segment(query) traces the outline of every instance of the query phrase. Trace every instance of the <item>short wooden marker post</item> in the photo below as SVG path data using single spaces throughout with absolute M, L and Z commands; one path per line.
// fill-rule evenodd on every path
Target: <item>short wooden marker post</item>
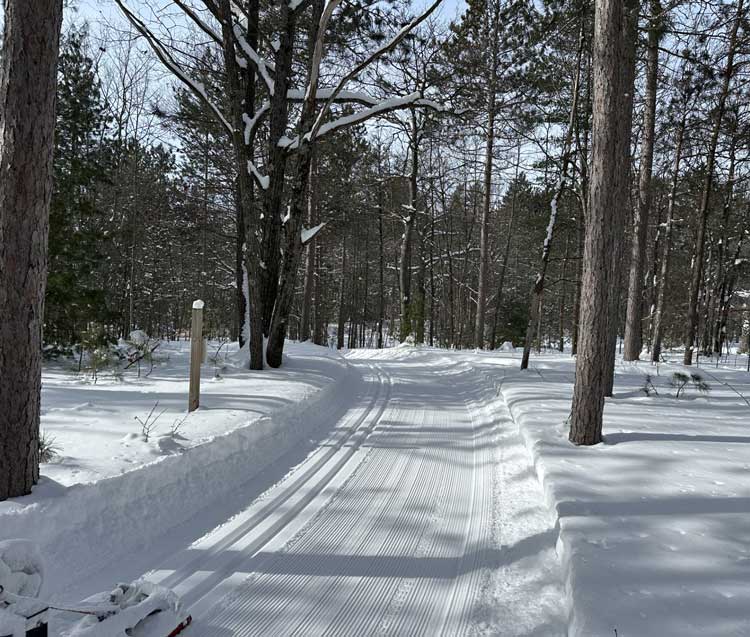
M 191 412 L 198 408 L 199 404 L 201 363 L 203 358 L 203 343 L 202 330 L 204 302 L 201 300 L 195 300 L 192 306 L 191 345 L 189 388 L 189 402 L 188 411 Z

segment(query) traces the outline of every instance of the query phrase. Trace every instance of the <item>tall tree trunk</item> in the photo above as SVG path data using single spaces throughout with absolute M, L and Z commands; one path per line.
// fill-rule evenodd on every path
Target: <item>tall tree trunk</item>
M 550 216 L 542 252 L 541 264 L 534 283 L 532 290 L 528 321 L 521 365 L 522 371 L 528 368 L 534 330 L 540 318 L 539 314 L 542 304 L 542 299 L 544 292 L 546 273 L 549 261 L 554 231 L 557 219 L 559 201 L 566 187 L 567 171 L 570 160 L 571 147 L 577 114 L 580 90 L 581 73 L 585 40 L 584 31 L 584 24 L 582 19 L 580 28 L 579 45 L 577 56 L 576 73 L 572 92 L 571 107 L 567 129 L 562 150 L 562 163 L 560 175 L 550 205 Z
M 250 369 L 258 370 L 263 369 L 263 299 L 262 294 L 263 270 L 260 266 L 261 260 L 261 247 L 256 236 L 254 183 L 247 170 L 248 160 L 253 158 L 253 139 L 246 140 L 244 134 L 244 118 L 250 116 L 245 109 L 252 111 L 254 96 L 254 73 L 245 78 L 245 86 L 241 81 L 234 46 L 234 37 L 231 25 L 231 9 L 229 0 L 221 0 L 223 54 L 230 97 L 232 117 L 232 142 L 242 216 L 245 242 L 245 260 L 248 282 L 250 313 Z M 248 33 L 251 40 L 258 37 L 252 33 Z
M 744 0 L 738 0 L 735 15 L 730 32 L 726 64 L 724 69 L 721 90 L 706 160 L 706 172 L 699 212 L 699 220 L 689 292 L 687 322 L 684 343 L 685 348 L 683 361 L 684 365 L 692 365 L 694 344 L 698 328 L 699 314 L 698 302 L 700 290 L 703 280 L 703 267 L 706 229 L 710 208 L 710 201 L 714 183 L 714 174 L 718 141 L 723 121 L 732 78 L 735 70 L 734 62 L 738 38 L 738 29 L 744 13 Z
M 264 195 L 264 217 L 262 267 L 262 307 L 263 333 L 269 336 L 272 318 L 279 288 L 279 275 L 281 266 L 282 211 L 288 151 L 278 145 L 281 138 L 286 135 L 289 124 L 289 112 L 287 95 L 293 62 L 296 31 L 296 11 L 292 10 L 288 2 L 281 2 L 280 7 L 280 35 L 274 58 L 274 93 L 270 100 L 268 140 L 268 168 L 269 183 Z
M 410 200 L 408 214 L 404 219 L 404 232 L 401 247 L 399 271 L 400 297 L 400 341 L 404 342 L 412 332 L 411 309 L 412 304 L 411 293 L 411 259 L 414 229 L 416 221 L 418 190 L 418 164 L 419 160 L 418 147 L 419 141 L 416 114 L 412 108 L 411 113 L 411 137 L 410 141 L 411 159 L 411 168 L 409 182 L 409 192 Z
M 5 313 L 0 325 L 0 500 L 29 494 L 39 477 L 39 435 L 42 335 L 46 278 L 47 245 L 52 179 L 56 92 L 56 74 L 62 13 L 62 0 L 5 0 L 4 28 L 0 76 L 0 305 Z
M 651 358 L 652 362 L 659 362 L 661 353 L 663 333 L 663 325 L 665 308 L 666 286 L 669 274 L 671 245 L 673 232 L 675 203 L 679 181 L 679 174 L 683 149 L 683 144 L 687 113 L 688 109 L 684 108 L 677 131 L 672 180 L 668 200 L 667 215 L 665 223 L 663 255 L 661 261 L 660 272 L 657 283 L 657 292 L 653 323 Z
M 639 172 L 639 186 L 638 199 L 634 218 L 628 291 L 623 357 L 627 361 L 638 360 L 643 346 L 642 339 L 644 272 L 647 234 L 652 197 L 651 185 L 653 166 L 659 58 L 659 45 L 661 33 L 662 9 L 660 0 L 650 0 L 650 18 L 648 39 L 644 123 Z
M 487 123 L 485 157 L 483 181 L 483 201 L 480 226 L 480 242 L 479 267 L 477 291 L 477 308 L 475 320 L 474 341 L 474 346 L 480 349 L 484 349 L 485 343 L 485 326 L 488 279 L 489 222 L 491 203 L 495 132 L 496 104 L 497 71 L 499 41 L 498 36 L 500 18 L 497 4 L 492 2 L 492 27 L 488 44 L 491 48 L 490 65 L 488 72 L 487 111 Z
M 608 363 L 610 344 L 610 289 L 613 284 L 610 262 L 616 238 L 613 233 L 624 216 L 627 203 L 621 183 L 630 169 L 627 161 L 630 138 L 621 121 L 634 88 L 631 82 L 634 72 L 627 66 L 634 62 L 635 37 L 636 31 L 632 26 L 637 19 L 638 2 L 634 0 L 596 0 L 594 39 L 592 161 L 590 178 L 588 215 L 586 221 L 579 338 L 569 439 L 575 444 L 593 445 L 601 442 L 604 401 L 607 388 L 605 367 Z
M 284 249 L 277 291 L 272 313 L 266 348 L 266 360 L 269 366 L 276 368 L 281 366 L 284 346 L 287 333 L 289 316 L 293 302 L 298 269 L 302 254 L 302 247 L 301 233 L 315 142 L 312 132 L 316 111 L 316 96 L 318 91 L 320 58 L 322 54 L 322 43 L 320 49 L 316 48 L 315 55 L 311 55 L 308 70 L 308 86 L 300 118 L 300 140 L 305 140 L 305 136 L 311 133 L 309 140 L 301 142 L 296 154 L 290 191 L 287 220 L 284 226 Z M 310 41 L 317 44 L 325 25 L 320 23 L 323 12 L 323 0 L 314 0 L 312 19 L 310 29 Z M 275 91 L 281 89 L 277 84 Z M 286 95 L 286 84 L 283 88 Z
M 312 238 L 305 247 L 305 269 L 299 341 L 308 341 L 311 334 L 310 320 L 315 274 L 315 251 L 316 239 Z M 317 156 L 314 152 L 310 169 L 311 175 L 308 184 L 308 199 L 307 222 L 309 227 L 314 227 L 317 222 L 317 209 L 318 197 Z
M 384 277 L 385 266 L 384 245 L 383 213 L 382 198 L 382 187 L 379 183 L 378 190 L 378 224 L 379 246 L 379 271 L 378 275 L 379 279 L 378 316 L 378 327 L 377 348 L 382 349 L 384 344 L 383 337 L 383 325 L 385 313 L 385 300 Z
M 338 304 L 337 342 L 337 349 L 344 349 L 344 336 L 346 320 L 346 308 L 347 308 L 345 292 L 346 292 L 346 282 L 347 259 L 346 240 L 342 234 L 342 241 L 341 248 L 342 252 L 341 265 L 341 273 Z
M 621 165 L 626 167 L 617 174 L 616 186 L 620 192 L 615 196 L 627 210 L 630 206 L 631 168 L 631 141 L 633 113 L 638 19 L 637 8 L 626 20 L 624 28 L 626 29 L 625 40 L 634 44 L 624 49 L 622 74 L 621 81 L 624 87 L 623 98 L 620 104 L 621 110 L 618 120 L 619 130 L 618 138 L 625 141 L 619 147 Z M 609 346 L 605 363 L 605 396 L 613 396 L 615 365 L 621 313 L 621 273 L 620 264 L 623 258 L 624 243 L 621 239 L 625 233 L 625 223 L 629 214 L 623 210 L 623 214 L 615 215 L 612 229 L 614 240 L 609 262 L 610 271 L 609 305 L 608 314 Z

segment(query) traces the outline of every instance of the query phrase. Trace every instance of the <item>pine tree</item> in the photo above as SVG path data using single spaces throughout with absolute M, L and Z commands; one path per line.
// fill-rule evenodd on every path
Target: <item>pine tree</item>
M 104 290 L 94 276 L 104 257 L 103 246 L 105 220 L 101 207 L 100 190 L 107 180 L 107 152 L 105 107 L 92 61 L 86 51 L 87 31 L 73 28 L 63 39 L 58 68 L 57 113 L 54 164 L 54 188 L 50 212 L 48 279 L 45 307 L 47 341 L 75 342 L 90 321 L 104 322 L 108 317 Z

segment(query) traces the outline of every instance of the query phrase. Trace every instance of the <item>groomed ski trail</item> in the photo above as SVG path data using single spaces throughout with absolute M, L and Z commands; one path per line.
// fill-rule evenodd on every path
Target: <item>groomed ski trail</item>
M 561 598 L 551 521 L 542 514 L 542 497 L 509 418 L 499 417 L 486 405 L 492 393 L 468 360 L 430 350 L 352 353 L 348 356 L 354 373 L 362 374 L 358 392 L 342 399 L 351 405 L 324 440 L 280 482 L 231 519 L 172 556 L 147 576 L 181 594 L 195 621 L 185 634 L 204 637 L 312 635 L 514 635 L 564 635 L 564 628 Z M 504 482 L 515 482 L 516 499 L 508 502 Z M 497 464 L 511 452 L 519 454 L 500 470 Z M 496 615 L 491 609 L 503 607 L 503 600 L 508 601 L 506 617 Z M 544 581 L 529 586 L 541 572 Z M 512 528 L 515 513 L 519 513 L 517 529 Z M 506 544 L 510 537 L 521 551 Z

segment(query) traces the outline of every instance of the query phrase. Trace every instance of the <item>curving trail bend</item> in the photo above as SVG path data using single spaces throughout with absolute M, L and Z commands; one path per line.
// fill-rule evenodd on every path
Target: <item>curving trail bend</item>
M 352 352 L 349 357 L 358 390 L 340 399 L 348 404 L 325 438 L 284 479 L 217 528 L 166 558 L 148 577 L 175 589 L 189 606 L 196 623 L 184 634 L 204 637 L 308 635 L 513 635 L 565 635 L 565 622 L 553 524 L 542 503 L 542 496 L 510 418 L 498 407 L 478 365 L 468 357 L 432 351 L 387 350 L 383 352 Z

